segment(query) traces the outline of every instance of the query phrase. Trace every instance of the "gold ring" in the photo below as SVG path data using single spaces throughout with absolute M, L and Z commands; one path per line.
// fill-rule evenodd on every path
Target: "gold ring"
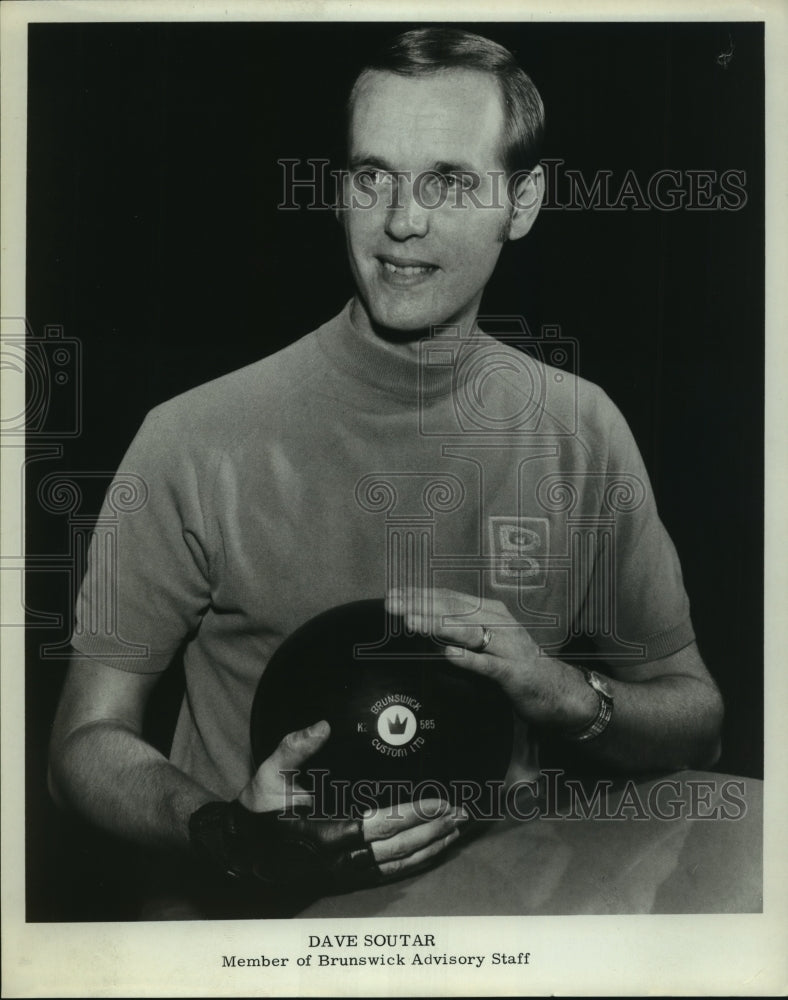
M 489 644 L 492 638 L 492 633 L 491 629 L 484 625 L 482 625 L 482 640 L 480 646 L 477 647 L 477 652 L 481 652 L 485 650 Z

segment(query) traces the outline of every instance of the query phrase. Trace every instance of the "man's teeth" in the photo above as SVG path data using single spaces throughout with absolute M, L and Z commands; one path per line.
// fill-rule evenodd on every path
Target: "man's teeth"
M 426 273 L 434 268 L 431 266 L 398 266 L 386 261 L 382 261 L 384 268 L 392 273 L 407 275 L 412 275 Z

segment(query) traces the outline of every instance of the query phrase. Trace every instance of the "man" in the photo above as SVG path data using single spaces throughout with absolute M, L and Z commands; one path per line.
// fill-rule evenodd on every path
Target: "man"
M 411 629 L 439 636 L 453 665 L 494 678 L 511 701 L 519 726 L 510 776 L 536 773 L 534 731 L 556 732 L 607 764 L 645 769 L 708 765 L 717 755 L 720 697 L 697 651 L 675 552 L 659 521 L 642 463 L 624 420 L 598 388 L 533 361 L 482 333 L 476 323 L 483 292 L 505 241 L 525 237 L 537 217 L 545 186 L 537 160 L 543 117 L 540 96 L 507 51 L 487 40 L 458 30 L 427 28 L 402 35 L 360 74 L 349 102 L 347 173 L 339 209 L 357 294 L 339 316 L 275 356 L 181 396 L 151 412 L 118 473 L 145 484 L 142 504 L 118 520 L 118 571 L 103 589 L 92 584 L 101 555 L 96 541 L 78 608 L 75 649 L 52 738 L 51 775 L 54 794 L 93 822 L 142 844 L 198 853 L 206 863 L 245 877 L 341 888 L 416 871 L 456 841 L 466 817 L 462 810 L 406 808 L 398 818 L 379 811 L 358 822 L 271 822 L 283 804 L 280 771 L 303 766 L 330 735 L 324 720 L 290 737 L 254 772 L 247 742 L 249 708 L 259 677 L 277 646 L 299 625 L 331 606 L 386 593 L 388 608 Z M 386 558 L 386 513 L 374 492 L 383 480 L 390 503 L 412 517 L 435 486 L 451 499 L 429 504 L 433 572 L 413 585 L 414 561 L 400 573 Z M 140 738 L 143 713 L 158 677 L 185 642 L 186 690 L 169 761 Z M 582 631 L 594 637 L 607 680 L 559 658 L 561 643 Z M 115 615 L 111 635 L 90 626 Z

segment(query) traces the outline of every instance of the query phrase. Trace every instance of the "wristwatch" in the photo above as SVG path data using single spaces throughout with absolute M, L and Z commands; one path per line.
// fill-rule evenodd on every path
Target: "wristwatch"
M 597 714 L 593 720 L 578 730 L 571 731 L 565 734 L 567 738 L 576 742 L 586 742 L 599 737 L 607 728 L 612 718 L 614 699 L 613 695 L 605 679 L 595 672 L 580 666 L 586 681 L 597 694 L 599 701 L 599 708 Z

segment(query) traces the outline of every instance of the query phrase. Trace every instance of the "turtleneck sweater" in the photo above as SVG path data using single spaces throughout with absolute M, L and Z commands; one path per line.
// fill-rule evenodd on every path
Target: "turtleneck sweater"
M 444 335 L 409 346 L 393 344 L 354 328 L 350 303 L 337 317 L 278 353 L 168 401 L 150 412 L 122 462 L 97 523 L 77 608 L 74 648 L 119 670 L 161 672 L 182 649 L 187 685 L 170 756 L 173 762 L 223 799 L 235 797 L 252 774 L 248 721 L 256 686 L 272 654 L 289 634 L 316 614 L 346 602 L 384 595 L 388 586 L 410 582 L 502 601 L 548 653 L 556 653 L 567 640 L 588 637 L 588 655 L 627 664 L 664 657 L 693 640 L 689 609 L 674 548 L 659 520 L 643 463 L 624 419 L 601 389 L 479 332 L 465 339 Z M 525 726 L 519 725 L 511 776 L 532 776 L 537 764 Z M 416 556 L 391 559 L 392 545 L 407 553 L 410 538 L 418 538 Z

